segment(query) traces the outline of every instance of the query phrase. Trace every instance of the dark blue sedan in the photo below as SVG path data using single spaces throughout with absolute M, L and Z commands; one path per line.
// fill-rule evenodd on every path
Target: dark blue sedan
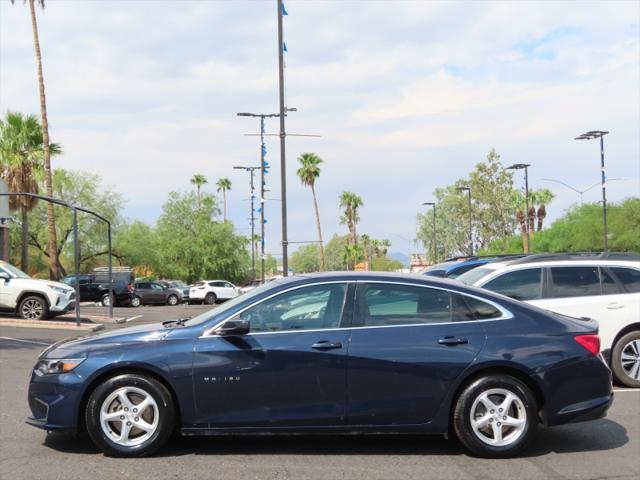
M 30 424 L 51 431 L 87 431 L 96 445 L 108 455 L 139 456 L 151 454 L 164 444 L 176 428 L 184 435 L 208 435 L 238 433 L 378 433 L 417 432 L 443 434 L 454 432 L 470 453 L 491 458 L 517 455 L 531 442 L 540 423 L 550 426 L 603 417 L 612 402 L 611 373 L 600 356 L 596 323 L 556 315 L 494 293 L 435 278 L 363 273 L 332 273 L 295 277 L 271 282 L 197 317 L 125 329 L 57 344 L 43 352 L 34 368 L 29 389 Z

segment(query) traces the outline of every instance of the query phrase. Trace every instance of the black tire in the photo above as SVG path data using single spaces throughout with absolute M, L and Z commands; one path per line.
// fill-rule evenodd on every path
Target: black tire
M 617 341 L 611 353 L 611 368 L 617 381 L 628 387 L 640 388 L 640 372 L 635 369 L 640 367 L 636 362 L 640 362 L 640 357 L 636 356 L 640 354 L 640 331 L 633 331 L 626 334 Z M 631 358 L 625 357 L 629 360 L 624 363 L 628 370 L 624 369 L 622 358 L 623 354 L 638 358 L 634 363 Z
M 28 295 L 22 299 L 18 307 L 18 311 L 17 312 L 20 317 L 25 320 L 43 320 L 49 318 L 48 303 L 44 298 L 37 295 Z
M 132 307 L 136 308 L 140 306 L 142 302 L 139 296 L 135 296 L 131 298 L 129 305 Z
M 211 292 L 206 294 L 205 298 L 203 303 L 207 305 L 211 305 L 215 304 L 217 300 L 217 296 L 215 295 L 216 294 Z
M 525 449 L 535 437 L 538 426 L 538 419 L 536 401 L 530 389 L 520 381 L 508 375 L 490 375 L 474 380 L 465 387 L 457 399 L 453 413 L 453 424 L 456 435 L 464 447 L 473 455 L 486 458 L 508 458 L 516 455 Z M 487 433 L 480 432 L 476 433 L 471 424 L 472 408 L 477 409 L 484 409 L 484 404 L 479 400 L 483 393 L 504 391 L 513 394 L 519 401 L 512 401 L 509 411 L 501 413 L 497 410 L 486 410 L 481 417 L 476 417 L 477 421 L 481 421 L 486 416 L 490 422 L 484 428 Z M 481 439 L 481 435 L 489 441 L 491 436 L 496 440 L 495 428 L 500 429 L 506 442 L 512 434 L 514 438 L 506 445 L 491 445 Z M 501 426 L 502 419 L 506 419 L 510 417 L 516 418 L 519 414 L 524 423 L 522 427 Z M 501 398 L 499 393 L 495 395 L 491 394 L 487 397 L 496 402 Z M 478 415 L 476 409 L 473 415 Z
M 110 302 L 110 296 L 108 292 L 101 296 L 100 301 L 101 305 L 106 307 L 109 306 Z
M 99 385 L 90 395 L 85 412 L 85 422 L 88 434 L 96 446 L 108 456 L 127 457 L 138 457 L 151 455 L 164 445 L 172 434 L 175 424 L 175 410 L 171 395 L 163 384 L 153 378 L 140 374 L 123 374 L 108 379 Z M 101 408 L 110 395 L 122 388 L 134 388 L 151 396 L 155 402 L 157 409 L 151 408 L 153 415 L 157 411 L 158 419 L 157 426 L 153 432 L 148 438 L 139 444 L 130 446 L 117 443 L 108 436 L 101 425 Z M 116 423 L 120 423 L 117 419 L 113 424 L 109 423 L 109 428 L 114 428 L 112 433 L 118 434 Z M 132 432 L 137 431 L 137 435 L 145 434 L 132 428 Z
M 179 302 L 178 296 L 173 294 L 171 295 L 169 295 L 167 299 L 167 304 L 171 306 L 174 306 L 178 304 Z

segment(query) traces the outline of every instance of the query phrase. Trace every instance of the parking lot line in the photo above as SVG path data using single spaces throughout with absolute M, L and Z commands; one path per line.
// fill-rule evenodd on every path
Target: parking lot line
M 1 338 L 0 336 L 0 340 L 7 340 L 16 342 L 27 343 L 45 346 L 49 346 L 50 344 L 42 342 L 21 339 L 9 337 L 6 337 L 2 336 Z
M 613 391 L 617 393 L 620 392 L 620 393 L 625 392 L 640 392 L 640 388 L 614 388 Z

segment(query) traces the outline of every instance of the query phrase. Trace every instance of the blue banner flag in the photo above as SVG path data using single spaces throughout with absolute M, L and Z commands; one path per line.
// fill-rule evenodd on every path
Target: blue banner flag
M 281 6 L 282 15 L 287 17 L 288 13 L 285 8 L 284 1 Z
M 283 42 L 283 52 L 288 52 L 287 46 L 285 42 Z

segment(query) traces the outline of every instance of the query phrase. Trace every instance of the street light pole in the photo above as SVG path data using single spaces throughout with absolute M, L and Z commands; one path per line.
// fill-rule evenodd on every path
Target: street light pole
M 527 249 L 526 253 L 530 253 L 531 249 L 530 238 L 530 229 L 529 206 L 529 199 L 528 176 L 528 168 L 532 164 L 528 164 L 518 163 L 505 168 L 508 170 L 516 170 L 525 169 L 525 206 L 526 210 L 525 217 L 525 223 L 527 239 Z
M 601 174 L 602 204 L 603 206 L 603 226 L 604 236 L 603 240 L 604 248 L 604 252 L 608 251 L 608 240 L 607 217 L 606 188 L 605 162 L 603 137 L 610 132 L 607 131 L 600 131 L 596 130 L 587 132 L 576 137 L 575 140 L 589 140 L 597 138 L 600 138 Z
M 282 241 L 283 263 L 283 276 L 288 277 L 288 249 L 287 226 L 287 208 L 286 185 L 286 150 L 285 116 L 286 112 L 284 93 L 284 53 L 283 49 L 284 45 L 283 34 L 283 0 L 277 0 L 278 41 L 279 86 L 280 133 L 281 175 L 281 203 L 282 225 Z
M 260 210 L 261 232 L 261 283 L 265 283 L 265 199 L 265 195 L 266 191 L 265 187 L 266 183 L 265 176 L 267 165 L 265 161 L 266 147 L 264 137 L 265 139 L 265 118 L 279 117 L 281 114 L 258 114 L 245 112 L 241 112 L 236 114 L 238 116 L 251 117 L 256 117 L 260 118 L 260 156 L 261 176 L 260 201 L 261 205 Z
M 437 261 L 437 252 L 436 229 L 436 203 L 434 202 L 424 202 L 423 205 L 428 206 L 432 206 L 433 208 L 433 231 L 432 235 L 433 253 L 433 263 L 435 264 Z
M 470 256 L 473 256 L 474 252 L 473 237 L 472 218 L 471 201 L 471 187 L 466 186 L 456 188 L 459 191 L 467 191 L 468 197 L 468 202 L 469 224 L 469 235 L 470 247 L 469 245 Z
M 255 280 L 256 275 L 255 248 L 255 193 L 254 176 L 255 170 L 263 170 L 263 167 L 247 166 L 235 166 L 232 168 L 248 171 L 250 174 L 250 206 L 251 212 L 250 216 L 251 228 L 251 236 L 250 243 L 252 262 L 252 280 Z

